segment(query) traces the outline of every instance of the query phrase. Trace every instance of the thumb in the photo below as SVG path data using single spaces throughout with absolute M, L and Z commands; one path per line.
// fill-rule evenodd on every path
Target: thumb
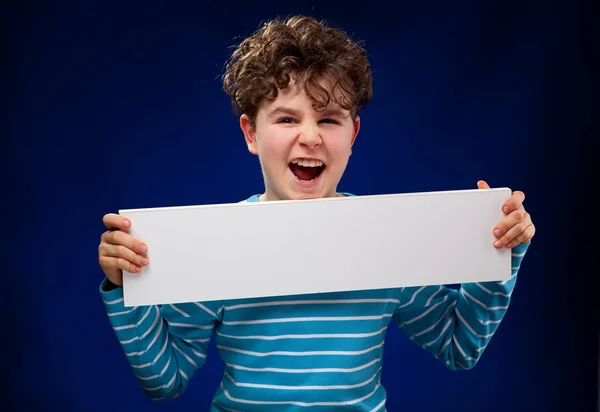
M 485 181 L 481 180 L 480 179 L 477 183 L 478 189 L 490 189 L 490 187 Z

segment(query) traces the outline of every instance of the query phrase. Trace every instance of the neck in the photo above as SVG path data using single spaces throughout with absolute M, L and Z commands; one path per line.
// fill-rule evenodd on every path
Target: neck
M 282 200 L 286 200 L 287 199 L 282 199 L 276 196 L 271 196 L 266 192 L 258 196 L 258 200 L 261 202 L 274 201 Z M 330 197 L 344 197 L 344 195 L 336 192 L 331 196 L 327 196 Z

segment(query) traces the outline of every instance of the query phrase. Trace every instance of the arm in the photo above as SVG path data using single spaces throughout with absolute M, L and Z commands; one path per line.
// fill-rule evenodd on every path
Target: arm
M 516 245 L 512 250 L 512 278 L 505 282 L 464 283 L 459 290 L 438 286 L 403 288 L 400 295 L 400 303 L 392 319 L 414 343 L 431 353 L 451 370 L 472 369 L 479 360 L 507 311 L 522 260 L 530 243 Z
M 221 319 L 220 302 L 203 303 L 190 303 L 173 305 L 134 307 L 124 307 L 122 288 L 113 285 L 106 279 L 99 288 L 111 325 L 133 371 L 146 395 L 153 400 L 165 400 L 177 397 L 185 391 L 189 381 L 195 373 L 205 362 L 209 343 L 215 324 Z

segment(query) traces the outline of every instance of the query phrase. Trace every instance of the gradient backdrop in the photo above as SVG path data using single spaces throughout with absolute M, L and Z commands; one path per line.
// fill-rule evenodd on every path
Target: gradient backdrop
M 595 63 L 592 53 L 591 12 L 578 2 L 506 1 L 364 3 L 282 2 L 277 4 L 183 1 L 73 2 L 22 1 L 3 12 L 3 88 L 2 147 L 5 265 L 3 269 L 3 394 L 0 404 L 13 410 L 110 411 L 206 411 L 222 373 L 222 364 L 212 345 L 209 360 L 180 399 L 153 404 L 144 397 L 110 328 L 97 290 L 103 275 L 96 261 L 104 213 L 130 208 L 237 202 L 263 190 L 258 160 L 248 152 L 219 80 L 229 49 L 242 36 L 250 35 L 264 18 L 303 12 L 329 20 L 365 42 L 374 69 L 374 101 L 362 114 L 362 129 L 341 188 L 359 195 L 475 188 L 477 179 L 523 191 L 538 232 L 523 265 L 510 310 L 478 366 L 467 373 L 450 372 L 392 327 L 387 341 L 383 381 L 389 392 L 389 411 L 590 411 L 597 405 L 598 345 L 597 295 L 592 288 L 598 271 L 589 267 L 582 234 L 595 232 L 595 216 L 586 217 L 583 193 L 584 162 L 591 160 Z

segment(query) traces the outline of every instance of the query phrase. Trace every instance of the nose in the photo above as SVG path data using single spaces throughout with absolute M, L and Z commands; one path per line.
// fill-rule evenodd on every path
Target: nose
M 319 133 L 318 125 L 305 124 L 301 131 L 298 139 L 300 144 L 306 146 L 310 149 L 312 149 L 317 146 L 321 144 L 321 137 Z

